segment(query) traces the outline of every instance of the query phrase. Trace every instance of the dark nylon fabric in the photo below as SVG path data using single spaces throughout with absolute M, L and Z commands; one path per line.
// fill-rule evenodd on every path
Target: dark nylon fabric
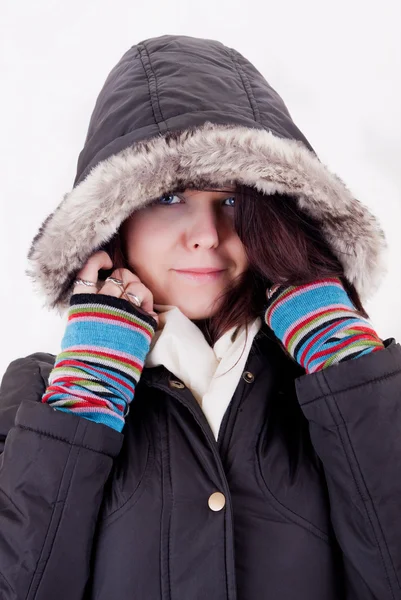
M 181 36 L 166 35 L 144 41 L 130 48 L 110 72 L 99 94 L 91 118 L 84 147 L 79 156 L 74 186 L 78 184 L 97 163 L 139 141 L 172 131 L 194 127 L 208 121 L 221 124 L 236 124 L 254 128 L 270 130 L 279 137 L 301 140 L 312 153 L 313 147 L 294 123 L 284 102 L 262 75 L 247 59 L 234 49 L 228 48 L 218 41 Z
M 71 414 L 59 412 L 40 402 L 56 357 L 39 352 L 11 362 L 0 386 L 0 600 L 206 600 L 393 600 L 401 598 L 401 476 L 401 346 L 390 337 L 384 350 L 308 375 L 289 358 L 265 325 L 254 341 L 245 369 L 255 375 L 250 383 L 241 378 L 223 420 L 217 443 L 199 405 L 189 390 L 172 387 L 173 374 L 163 367 L 144 370 L 122 433 Z M 255 68 L 238 53 L 214 41 L 177 36 L 164 36 L 140 43 L 129 50 L 110 73 L 95 105 L 84 149 L 80 154 L 75 185 L 100 161 L 139 140 L 208 121 L 269 129 L 279 136 L 301 140 L 313 150 L 293 122 L 282 100 Z M 220 511 L 211 511 L 207 502 L 213 492 L 222 492 L 227 503 Z
M 284 353 L 265 327 L 254 341 L 245 369 L 255 374 L 253 382 L 240 381 L 222 423 L 217 443 L 198 403 L 188 389 L 172 388 L 169 382 L 176 379 L 165 367 L 145 368 L 122 433 L 71 414 L 59 412 L 40 402 L 55 356 L 39 352 L 11 362 L 0 387 L 0 436 L 2 452 L 0 474 L 0 597 L 5 600 L 28 599 L 88 600 L 133 599 L 238 600 L 261 599 L 300 600 L 389 600 L 401 597 L 400 467 L 401 445 L 401 347 L 392 337 L 384 341 L 385 349 L 307 376 Z M 211 511 L 207 500 L 216 490 L 224 494 L 227 504 L 219 511 Z

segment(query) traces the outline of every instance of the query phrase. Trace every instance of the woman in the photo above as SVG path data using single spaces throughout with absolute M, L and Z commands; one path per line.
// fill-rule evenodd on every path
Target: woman
M 0 587 L 2 599 L 180 599 L 380 600 L 401 598 L 401 528 L 399 524 L 401 481 L 401 348 L 394 338 L 380 340 L 361 303 L 377 289 L 385 271 L 385 237 L 376 219 L 320 161 L 291 118 L 284 103 L 253 65 L 237 52 L 214 40 L 167 35 L 143 41 L 129 49 L 110 73 L 97 100 L 71 192 L 42 225 L 30 248 L 28 273 L 50 307 L 67 311 L 68 320 L 59 355 L 38 352 L 10 363 L 1 385 L 0 420 L 3 436 L 0 478 Z M 193 274 L 193 269 L 206 269 L 210 274 Z

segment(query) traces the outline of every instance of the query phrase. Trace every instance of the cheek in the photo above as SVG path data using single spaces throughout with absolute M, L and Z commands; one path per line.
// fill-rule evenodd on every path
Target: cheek
M 231 249 L 231 254 L 237 265 L 238 270 L 241 272 L 246 270 L 249 265 L 249 261 L 246 252 L 245 248 L 241 241 L 239 237 L 235 234 L 232 240 Z
M 125 251 L 129 262 L 133 269 L 141 279 L 149 280 L 166 257 L 168 242 L 166 239 L 166 228 L 163 224 L 150 219 L 146 213 L 135 215 L 125 224 L 123 236 L 125 244 Z

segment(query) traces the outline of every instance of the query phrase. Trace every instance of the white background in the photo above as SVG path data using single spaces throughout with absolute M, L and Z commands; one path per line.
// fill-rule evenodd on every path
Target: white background
M 11 360 L 38 351 L 58 353 L 65 326 L 64 317 L 43 308 L 43 299 L 34 296 L 30 282 L 24 273 L 29 246 L 41 223 L 72 187 L 78 155 L 83 145 L 90 116 L 97 96 L 110 70 L 129 47 L 148 38 L 166 34 L 180 34 L 215 39 L 235 48 L 253 63 L 283 98 L 295 122 L 307 137 L 322 161 L 342 178 L 350 189 L 380 220 L 390 247 L 387 276 L 378 292 L 364 305 L 380 337 L 401 339 L 400 297 L 401 211 L 401 44 L 399 35 L 401 4 L 398 0 L 376 2 L 340 0 L 330 3 L 312 0 L 266 2 L 205 0 L 201 2 L 154 0 L 150 2 L 89 0 L 14 2 L 3 0 L 0 17 L 1 63 L 0 127 L 1 175 L 0 248 L 1 254 L 0 305 L 1 311 L 0 378 Z

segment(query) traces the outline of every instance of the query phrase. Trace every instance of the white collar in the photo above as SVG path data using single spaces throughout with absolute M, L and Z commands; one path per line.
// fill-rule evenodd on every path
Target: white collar
M 234 341 L 230 338 L 237 329 L 236 325 L 226 331 L 215 343 L 213 347 L 209 345 L 200 329 L 175 306 L 166 306 L 167 310 L 159 314 L 159 326 L 153 338 L 149 351 L 145 360 L 145 367 L 154 367 L 162 364 L 186 385 L 191 390 L 202 407 L 202 398 L 210 389 L 212 383 L 218 376 L 218 381 L 225 379 L 225 388 L 229 394 L 234 391 L 254 338 L 262 325 L 261 317 L 257 317 L 248 327 L 248 338 L 244 349 L 246 334 L 246 329 L 244 325 L 240 327 Z M 236 366 L 230 373 L 225 374 L 238 360 L 243 351 L 242 357 Z

